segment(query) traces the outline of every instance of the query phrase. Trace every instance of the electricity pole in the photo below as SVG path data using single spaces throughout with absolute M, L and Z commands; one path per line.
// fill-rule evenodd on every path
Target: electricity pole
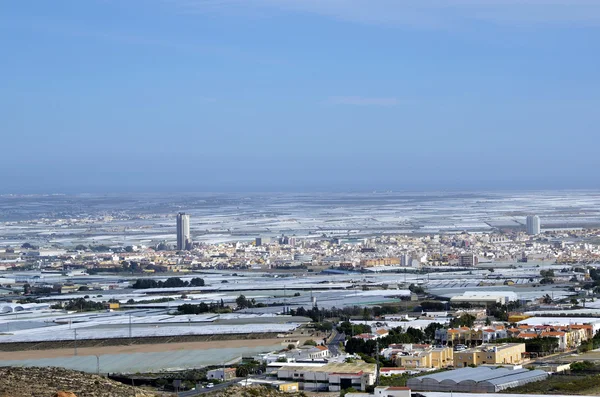
M 77 330 L 75 327 L 74 332 L 74 356 L 77 356 Z
M 379 384 L 380 365 L 379 358 L 379 339 L 376 339 L 376 372 L 375 385 L 378 386 Z

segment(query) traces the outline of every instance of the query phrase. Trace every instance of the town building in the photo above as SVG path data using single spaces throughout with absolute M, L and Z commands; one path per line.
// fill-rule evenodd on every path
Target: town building
M 330 356 L 330 350 L 325 346 L 317 345 L 319 346 L 303 346 L 299 348 L 285 352 L 287 358 L 292 361 L 315 360 L 324 359 Z
M 282 392 L 289 393 L 295 393 L 299 391 L 299 386 L 297 382 L 285 382 L 276 380 L 266 379 L 251 378 L 247 378 L 237 383 L 240 385 L 245 387 L 257 385 L 265 386 Z
M 222 381 L 226 381 L 231 380 L 236 378 L 236 369 L 234 368 L 218 368 L 220 369 L 216 369 L 207 371 L 206 375 L 207 379 L 217 379 Z
M 184 250 L 190 250 L 192 247 L 192 242 L 190 232 L 190 216 L 184 213 L 179 213 L 177 216 L 177 250 L 181 251 Z
M 451 303 L 468 303 L 472 305 L 479 305 L 483 306 L 496 304 L 496 303 L 504 305 L 512 301 L 516 301 L 518 298 L 516 293 L 511 291 L 495 291 L 466 291 L 461 295 L 453 296 L 450 300 Z
M 396 356 L 396 364 L 401 367 L 410 368 L 430 368 L 441 369 L 453 364 L 453 352 L 452 348 L 446 347 L 429 347 L 431 348 L 424 349 L 420 351 L 416 350 L 408 354 L 401 354 Z
M 463 254 L 458 257 L 458 266 L 463 267 L 473 267 L 477 265 L 478 263 L 478 258 L 476 255 L 472 254 Z
M 400 263 L 400 258 L 395 257 L 391 257 L 389 258 L 382 258 L 368 259 L 364 259 L 360 261 L 360 266 L 363 267 L 386 266 L 395 265 L 399 265 Z
M 413 265 L 413 259 L 411 254 L 405 253 L 406 254 L 402 254 L 400 258 L 402 268 L 403 267 L 412 267 Z
M 257 247 L 267 245 L 271 243 L 271 238 L 269 237 L 257 237 L 255 240 L 255 246 Z
M 508 333 L 506 329 L 503 325 L 492 326 L 473 328 L 466 327 L 443 329 L 445 328 L 437 329 L 435 332 L 435 340 L 444 345 L 452 346 L 456 346 L 460 344 L 469 346 L 474 345 L 479 345 L 493 342 L 499 339 L 504 339 L 508 337 Z
M 375 381 L 376 365 L 362 362 L 357 362 L 353 363 L 331 363 L 318 367 L 309 366 L 305 367 L 282 367 L 277 372 L 277 379 L 292 382 L 298 382 L 301 390 L 312 391 L 321 391 L 338 392 L 351 387 L 357 390 L 365 391 L 368 386 L 374 385 Z
M 526 219 L 526 230 L 528 235 L 537 235 L 541 233 L 541 227 L 540 218 L 536 215 L 529 215 Z
M 526 339 L 544 338 L 548 337 L 557 339 L 558 345 L 558 350 L 562 351 L 576 348 L 582 343 L 593 337 L 593 329 L 592 325 L 586 324 L 572 324 L 574 325 L 562 326 L 538 325 L 529 327 L 531 326 L 520 325 L 517 329 L 509 329 L 511 337 Z
M 380 369 L 380 376 L 384 377 L 388 376 L 397 375 L 402 375 L 406 373 L 411 373 L 415 372 L 407 369 L 408 368 L 398 367 L 383 367 L 381 368 Z
M 467 367 L 472 365 L 476 366 L 488 364 L 494 364 L 498 365 L 507 364 L 521 364 L 526 351 L 524 343 L 507 343 L 503 344 L 497 344 L 483 345 L 473 348 L 460 351 L 454 352 L 454 366 L 457 368 Z

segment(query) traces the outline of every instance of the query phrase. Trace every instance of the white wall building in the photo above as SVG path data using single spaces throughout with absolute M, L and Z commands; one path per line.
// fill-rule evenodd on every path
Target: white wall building
M 537 235 L 541 233 L 541 227 L 540 218 L 536 215 L 529 215 L 526 219 L 526 230 L 528 235 Z

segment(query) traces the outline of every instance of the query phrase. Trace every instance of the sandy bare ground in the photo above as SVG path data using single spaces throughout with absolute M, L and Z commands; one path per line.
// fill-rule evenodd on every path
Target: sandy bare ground
M 77 349 L 79 356 L 114 354 L 147 353 L 152 352 L 163 352 L 183 350 L 202 350 L 209 349 L 230 348 L 251 347 L 270 346 L 281 344 L 282 339 L 273 338 L 273 339 L 226 340 L 222 341 L 192 342 L 154 344 L 149 344 L 125 346 L 83 347 Z M 8 352 L 0 352 L 0 360 L 24 360 L 73 356 L 75 350 L 71 348 L 63 349 L 39 350 Z

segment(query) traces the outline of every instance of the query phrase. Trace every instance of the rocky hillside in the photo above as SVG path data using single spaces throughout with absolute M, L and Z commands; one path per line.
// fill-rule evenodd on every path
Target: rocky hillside
M 27 368 L 11 367 L 0 367 L 0 397 L 52 397 L 56 396 L 65 397 L 152 397 L 160 395 L 142 389 L 124 385 L 95 375 L 53 367 L 41 368 L 31 367 Z

